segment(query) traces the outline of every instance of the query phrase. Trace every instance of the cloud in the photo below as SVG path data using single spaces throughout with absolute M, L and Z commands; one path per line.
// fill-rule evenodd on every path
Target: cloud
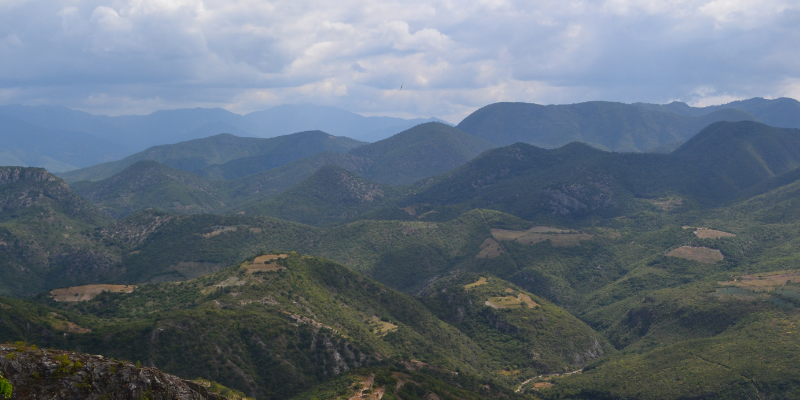
M 337 106 L 368 115 L 439 116 L 456 122 L 480 106 L 499 101 L 562 103 L 596 100 L 665 102 L 678 99 L 698 104 L 757 96 L 797 95 L 800 70 L 800 6 L 793 0 L 538 0 L 461 0 L 397 1 L 343 0 L 335 3 L 316 0 L 73 0 L 69 2 L 5 0 L 0 7 L 0 102 L 35 104 L 60 104 L 93 112 L 119 114 L 167 108 L 206 106 L 248 112 L 283 103 L 313 103 Z

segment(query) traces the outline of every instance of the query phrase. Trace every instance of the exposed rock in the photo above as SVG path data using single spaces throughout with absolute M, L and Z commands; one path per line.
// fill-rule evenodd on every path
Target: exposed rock
M 223 400 L 228 398 L 210 392 L 202 385 L 163 373 L 154 368 L 143 367 L 139 368 L 131 363 L 91 355 L 58 350 L 49 350 L 6 344 L 0 346 L 0 370 L 13 386 L 13 398 L 22 400 L 29 399 L 54 399 L 63 400 L 106 399 L 196 400 Z

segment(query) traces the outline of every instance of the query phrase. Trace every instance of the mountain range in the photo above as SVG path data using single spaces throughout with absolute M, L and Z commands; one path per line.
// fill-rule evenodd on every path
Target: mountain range
M 473 120 L 486 136 L 436 122 L 421 124 L 371 144 L 314 130 L 264 139 L 222 134 L 151 148 L 119 161 L 62 174 L 69 182 L 40 168 L 0 167 L 0 335 L 3 375 L 26 391 L 35 390 L 14 365 L 45 357 L 52 367 L 41 381 L 98 394 L 135 372 L 174 374 L 177 386 L 217 388 L 215 397 L 306 400 L 391 399 L 778 399 L 799 397 L 800 362 L 796 356 L 800 306 L 799 234 L 800 224 L 800 129 L 763 123 L 795 104 L 789 99 L 755 100 L 720 108 L 596 102 L 569 106 L 491 105 Z M 603 150 L 606 145 L 586 139 L 590 133 L 610 144 L 647 146 L 648 123 L 658 128 L 660 145 L 675 148 L 668 153 Z M 582 137 L 576 142 L 538 146 L 530 141 L 567 128 Z M 491 140 L 515 135 L 529 139 L 503 145 Z M 606 130 L 621 118 L 629 123 L 630 130 Z M 753 117 L 729 122 L 716 117 L 743 114 Z M 704 120 L 695 134 L 676 131 Z M 104 372 L 89 380 L 88 361 Z M 549 128 L 536 131 L 531 112 Z

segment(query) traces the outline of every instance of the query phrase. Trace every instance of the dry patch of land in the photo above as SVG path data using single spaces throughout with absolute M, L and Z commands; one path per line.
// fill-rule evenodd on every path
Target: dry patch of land
M 401 210 L 412 216 L 416 216 L 417 214 L 414 206 L 407 206 L 409 207 L 401 208 L 399 209 Z
M 683 199 L 679 197 L 673 196 L 663 198 L 655 199 L 646 199 L 644 200 L 663 211 L 669 211 L 683 204 Z
M 536 226 L 527 230 L 523 231 L 500 229 L 492 229 L 491 232 L 493 237 L 498 240 L 513 241 L 523 244 L 530 245 L 549 240 L 553 246 L 559 247 L 578 246 L 583 241 L 591 240 L 593 236 L 588 234 L 544 226 Z
M 101 293 L 103 292 L 120 293 L 130 293 L 134 290 L 135 286 L 125 285 L 96 284 L 56 289 L 52 290 L 50 293 L 56 301 L 65 302 L 74 302 L 91 300 Z
M 520 308 L 524 304 L 529 308 L 533 308 L 539 305 L 535 302 L 528 296 L 521 293 L 517 296 L 491 297 L 485 302 L 486 305 L 497 309 L 508 308 L 514 309 L 515 308 Z
M 255 227 L 251 227 L 250 229 L 249 227 L 249 231 L 254 234 L 258 234 L 262 233 L 262 229 L 260 228 Z
M 366 321 L 372 328 L 373 333 L 379 336 L 384 336 L 389 333 L 397 330 L 398 326 L 388 321 L 382 321 L 378 316 L 373 316 Z
M 236 231 L 238 228 L 235 226 L 215 226 L 211 228 L 212 232 L 207 233 L 200 235 L 205 238 L 209 238 L 227 232 Z
M 481 277 L 476 282 L 469 284 L 465 285 L 465 290 L 468 290 L 474 287 L 482 285 L 489 283 L 488 282 L 487 278 L 483 277 Z
M 520 370 L 500 370 L 499 373 L 500 375 L 509 376 L 514 376 L 519 374 L 520 372 Z
M 698 238 L 705 239 L 716 239 L 730 237 L 735 237 L 736 235 L 732 233 L 717 230 L 701 227 L 697 227 L 694 233 Z
M 754 292 L 768 292 L 791 283 L 800 283 L 800 270 L 785 270 L 767 273 L 748 275 L 742 276 L 731 281 L 725 282 L 719 282 L 720 285 L 737 287 Z
M 255 258 L 252 262 L 246 263 L 242 266 L 247 272 L 251 274 L 255 272 L 268 271 L 277 271 L 286 268 L 277 264 L 277 260 L 289 256 L 286 254 L 280 254 L 276 255 L 263 255 Z
M 475 259 L 486 259 L 498 257 L 504 253 L 504 251 L 498 242 L 491 238 L 487 238 L 480 246 L 481 251 L 476 255 Z
M 723 256 L 720 250 L 703 247 L 683 246 L 666 253 L 667 256 L 681 258 L 710 264 L 718 262 L 723 260 Z

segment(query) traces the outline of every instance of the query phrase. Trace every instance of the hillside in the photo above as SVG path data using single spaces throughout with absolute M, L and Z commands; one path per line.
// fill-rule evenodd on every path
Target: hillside
M 481 108 L 471 114 L 458 124 L 456 128 L 500 146 L 521 142 L 545 148 L 557 148 L 574 141 L 589 143 L 611 151 L 626 152 L 640 152 L 675 142 L 683 142 L 711 123 L 723 120 L 730 121 L 755 120 L 754 116 L 739 110 L 721 110 L 696 117 L 652 110 L 622 103 L 600 102 L 589 102 L 569 105 L 541 105 L 525 103 L 496 103 Z
M 204 213 L 218 211 L 224 207 L 228 197 L 223 187 L 194 174 L 174 169 L 153 161 L 146 160 L 137 162 L 119 173 L 107 179 L 97 182 L 82 181 L 73 185 L 74 192 L 96 205 L 113 217 L 119 219 L 144 210 L 151 209 L 181 213 Z
M 266 215 L 286 220 L 313 225 L 324 225 L 353 219 L 376 208 L 387 206 L 398 199 L 404 190 L 371 182 L 340 167 L 324 166 L 319 169 L 311 176 L 298 184 L 275 196 L 246 205 L 242 208 L 246 215 Z
M 715 175 L 716 179 L 722 180 L 739 189 L 745 188 L 800 167 L 800 130 L 774 128 L 760 123 L 750 122 L 731 123 L 727 122 L 719 122 L 709 126 L 671 153 L 671 156 L 692 164 L 700 171 Z
M 311 131 L 265 139 L 221 134 L 205 138 L 168 145 L 156 146 L 122 159 L 60 174 L 67 181 L 71 183 L 83 180 L 97 181 L 110 177 L 139 161 L 150 160 L 181 170 L 198 173 L 216 179 L 232 179 L 279 166 L 291 161 L 327 151 L 344 153 L 362 143 L 345 137 L 335 137 L 319 131 Z M 239 158 L 243 161 L 236 163 Z
M 0 281 L 0 294 L 29 295 L 39 292 L 57 282 L 63 283 L 86 279 L 89 274 L 101 279 L 113 260 L 104 250 L 95 248 L 85 236 L 86 230 L 111 223 L 110 218 L 97 208 L 73 193 L 64 181 L 38 168 L 0 167 L 0 274 L 5 278 Z
M 486 354 L 471 340 L 434 316 L 420 303 L 410 296 L 402 294 L 327 260 L 291 254 L 259 256 L 211 275 L 181 284 L 142 285 L 127 294 L 105 294 L 84 302 L 47 302 L 61 309 L 53 313 L 37 314 L 43 307 L 5 299 L 0 301 L 15 307 L 0 307 L 0 315 L 14 327 L 3 334 L 5 340 L 13 340 L 25 331 L 25 323 L 50 327 L 39 334 L 26 336 L 40 345 L 85 349 L 111 357 L 142 361 L 143 365 L 154 366 L 179 376 L 202 376 L 261 399 L 287 398 L 316 384 L 364 366 L 415 363 L 436 370 L 453 371 L 482 380 L 495 371 L 509 368 L 507 360 Z M 557 367 L 544 361 L 533 370 L 543 372 Z M 557 353 L 560 345 L 552 343 Z

